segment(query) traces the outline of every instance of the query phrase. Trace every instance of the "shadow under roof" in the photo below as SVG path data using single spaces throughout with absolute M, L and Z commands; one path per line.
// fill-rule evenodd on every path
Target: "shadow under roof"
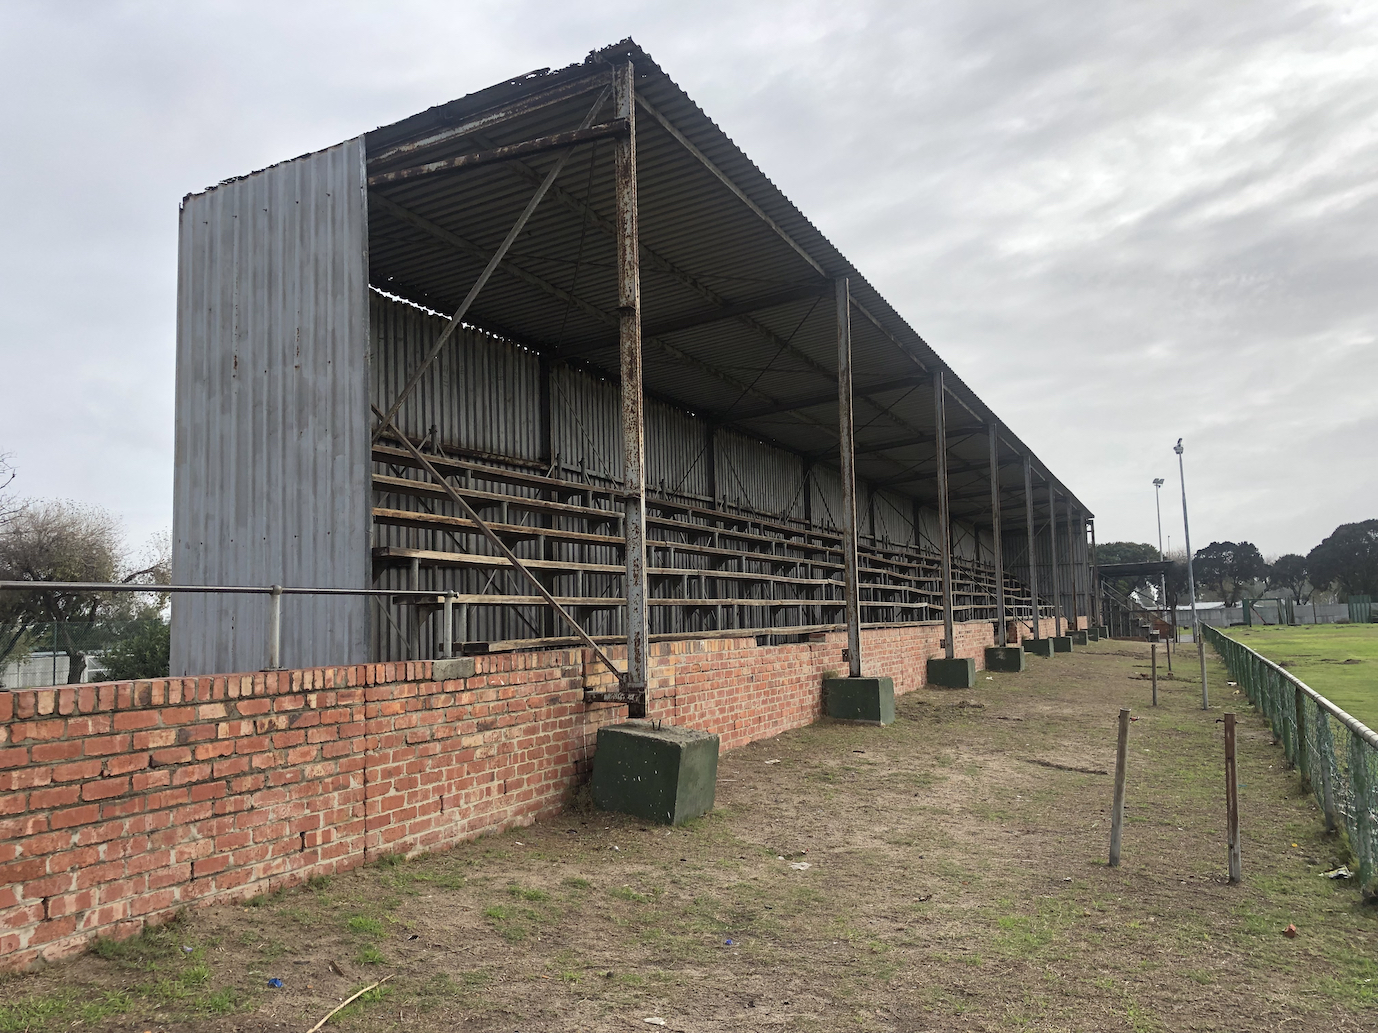
M 937 498 L 932 373 L 945 373 L 952 516 L 984 525 L 989 522 L 988 424 L 998 423 L 1004 519 L 1023 521 L 1022 456 L 1031 457 L 1038 482 L 1049 482 L 1088 518 L 1088 512 L 846 259 L 639 46 L 628 39 L 557 72 L 542 69 L 367 133 L 370 283 L 437 312 L 454 312 L 559 155 L 555 150 L 425 175 L 396 177 L 401 170 L 572 130 L 592 112 L 594 124 L 611 119 L 610 62 L 630 59 L 635 66 L 644 384 L 647 394 L 832 466 L 838 448 L 837 345 L 833 280 L 847 276 L 851 292 L 857 477 L 932 505 Z M 560 359 L 617 378 L 618 350 L 613 141 L 607 138 L 579 144 L 496 274 L 478 296 L 465 321 Z

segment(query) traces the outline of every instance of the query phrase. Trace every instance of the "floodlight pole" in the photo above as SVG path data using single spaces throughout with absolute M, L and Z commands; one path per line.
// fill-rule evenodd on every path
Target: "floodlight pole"
M 1185 488 L 1182 439 L 1180 437 L 1174 449 L 1179 459 L 1179 476 L 1181 485 L 1189 587 L 1192 615 L 1193 638 L 1197 646 L 1200 668 L 1202 688 L 1202 710 L 1208 709 L 1208 691 L 1204 649 L 1195 593 L 1192 554 L 1190 543 L 1188 515 Z

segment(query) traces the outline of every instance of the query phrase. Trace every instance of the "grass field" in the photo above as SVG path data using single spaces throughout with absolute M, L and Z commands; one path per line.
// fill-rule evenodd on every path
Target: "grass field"
M 1229 634 L 1258 653 L 1283 666 L 1293 675 L 1371 728 L 1378 728 L 1378 624 L 1362 625 L 1330 625 L 1283 627 L 1238 627 L 1229 629 Z
M 613 1033 L 662 1028 L 673 1033 L 1041 1031 L 1099 1033 L 1271 1030 L 1305 1033 L 1374 1029 L 1378 1006 L 1378 911 L 1349 883 L 1317 877 L 1345 858 L 1343 840 L 1326 834 L 1315 804 L 1212 653 L 1207 655 L 1215 705 L 1202 712 L 1196 680 L 1160 679 L 1160 707 L 1150 707 L 1149 656 L 1145 643 L 1102 642 L 1053 659 L 1032 658 L 1025 674 L 980 675 L 974 691 L 919 690 L 898 699 L 896 723 L 883 729 L 824 721 L 722 755 L 715 811 L 673 830 L 576 804 L 550 820 L 412 860 L 393 856 L 343 874 L 236 904 L 191 909 L 177 922 L 26 975 L 0 978 L 0 1033 L 303 1033 L 352 992 L 391 977 L 332 1020 L 326 1033 Z M 1244 883 L 1227 884 L 1220 716 L 1237 711 Z M 1132 708 L 1123 863 L 1106 866 L 1118 708 Z

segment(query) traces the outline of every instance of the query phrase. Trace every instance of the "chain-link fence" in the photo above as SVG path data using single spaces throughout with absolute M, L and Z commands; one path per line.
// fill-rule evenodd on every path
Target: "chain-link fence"
M 86 622 L 30 622 L 23 624 L 0 624 L 0 688 L 11 689 L 138 678 L 165 677 L 167 673 L 167 623 L 155 617 L 151 618 Z
M 1328 828 L 1341 827 L 1357 860 L 1360 886 L 1368 894 L 1378 893 L 1378 735 L 1273 662 L 1210 626 L 1202 625 L 1205 638 L 1221 656 L 1233 679 L 1244 689 L 1250 702 L 1264 715 L 1291 764 L 1297 769 L 1323 810 Z

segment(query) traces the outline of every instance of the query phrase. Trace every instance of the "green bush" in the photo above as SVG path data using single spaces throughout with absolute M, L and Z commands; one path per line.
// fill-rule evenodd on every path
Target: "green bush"
M 116 681 L 161 678 L 168 677 L 170 668 L 170 625 L 157 618 L 138 622 L 131 632 L 101 653 L 102 662 L 107 671 L 106 679 Z

